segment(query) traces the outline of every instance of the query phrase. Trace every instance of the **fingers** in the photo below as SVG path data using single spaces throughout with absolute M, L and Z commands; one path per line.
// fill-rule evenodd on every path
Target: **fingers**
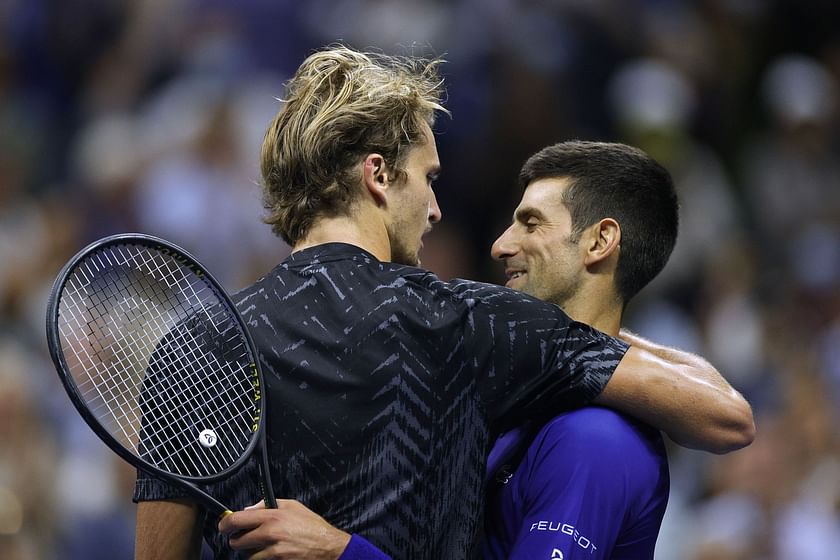
M 334 560 L 340 556 L 350 539 L 349 534 L 334 527 L 296 500 L 278 500 L 278 509 L 268 509 L 260 502 L 243 510 L 229 514 L 218 523 L 219 532 L 229 535 L 231 549 L 252 552 L 251 560 L 297 558 L 304 558 Z
M 219 531 L 225 533 L 231 533 L 235 531 L 249 530 L 254 528 L 272 517 L 282 517 L 281 510 L 292 508 L 293 509 L 297 506 L 307 511 L 305 507 L 295 500 L 277 500 L 277 513 L 267 516 L 260 513 L 268 511 L 263 500 L 252 505 L 248 506 L 243 510 L 230 513 L 221 519 L 218 526 Z
M 259 502 L 224 517 L 218 524 L 219 532 L 229 535 L 231 547 L 238 550 L 262 549 L 289 537 L 289 530 L 299 523 L 308 523 L 309 519 L 303 519 L 293 513 L 290 517 L 288 510 L 299 503 L 292 500 L 278 500 L 278 509 L 266 509 L 264 502 Z
M 225 516 L 219 521 L 218 530 L 223 533 L 228 534 L 234 533 L 240 531 L 247 531 L 256 528 L 262 523 L 259 515 L 260 510 L 246 510 L 231 513 Z

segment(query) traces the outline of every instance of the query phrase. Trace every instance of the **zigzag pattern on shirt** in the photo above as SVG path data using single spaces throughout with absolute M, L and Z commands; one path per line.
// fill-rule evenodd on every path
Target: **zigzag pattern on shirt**
M 611 365 L 600 363 L 599 353 L 607 349 L 614 363 L 623 351 L 599 333 L 572 325 L 559 309 L 499 287 L 472 282 L 442 282 L 427 271 L 377 261 L 365 252 L 348 245 L 332 244 L 296 252 L 270 274 L 234 297 L 257 347 L 266 383 L 269 456 L 276 496 L 297 499 L 340 528 L 363 535 L 394 558 L 431 559 L 467 558 L 473 549 L 481 515 L 481 497 L 490 430 L 532 409 L 556 407 L 568 401 L 579 404 L 598 393 L 611 372 Z M 233 479 L 217 485 L 211 492 L 234 509 L 249 506 L 260 499 L 253 461 Z M 207 522 L 205 532 L 221 559 L 234 557 L 216 532 L 214 519 Z M 160 497 L 166 492 L 144 484 L 142 492 Z

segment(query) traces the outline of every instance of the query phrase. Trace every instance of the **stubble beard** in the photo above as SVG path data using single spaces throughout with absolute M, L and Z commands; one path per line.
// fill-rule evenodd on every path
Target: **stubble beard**
M 414 240 L 410 247 L 407 242 L 407 236 L 403 233 L 407 230 L 412 229 L 406 224 L 402 226 L 398 224 L 390 231 L 391 257 L 391 261 L 397 264 L 418 267 L 420 264 L 419 252 L 422 244 L 422 236 L 427 230 L 419 234 Z
M 415 267 L 420 267 L 420 262 L 419 258 L 415 257 L 414 258 L 404 257 L 394 255 L 391 261 L 397 264 Z
M 412 266 L 420 266 L 420 261 L 417 250 L 411 251 L 403 244 L 396 241 L 392 243 L 391 254 L 391 261 L 397 264 Z
M 542 276 L 544 280 L 537 285 L 524 286 L 523 291 L 537 298 L 564 308 L 568 303 L 576 298 L 581 287 L 581 282 L 579 278 L 572 278 L 566 277 L 556 271 L 544 271 Z

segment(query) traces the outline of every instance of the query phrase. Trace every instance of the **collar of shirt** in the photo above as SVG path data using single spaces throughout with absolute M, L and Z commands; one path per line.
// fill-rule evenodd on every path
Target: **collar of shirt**
M 291 253 L 282 263 L 291 268 L 295 268 L 320 263 L 361 257 L 376 262 L 380 262 L 373 254 L 362 248 L 352 244 L 337 242 L 330 242 L 321 244 Z

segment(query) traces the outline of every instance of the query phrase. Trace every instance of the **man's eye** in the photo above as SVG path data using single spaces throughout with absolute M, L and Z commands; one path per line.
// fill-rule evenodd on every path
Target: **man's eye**
M 526 226 L 526 230 L 529 232 L 534 232 L 538 225 L 538 223 L 534 222 L 529 222 L 525 224 Z

